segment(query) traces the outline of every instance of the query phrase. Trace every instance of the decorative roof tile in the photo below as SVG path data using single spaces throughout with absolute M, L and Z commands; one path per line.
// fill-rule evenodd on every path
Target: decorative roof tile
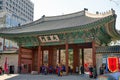
M 102 47 L 97 47 L 96 49 L 96 53 L 120 53 L 120 46 L 106 46 Z

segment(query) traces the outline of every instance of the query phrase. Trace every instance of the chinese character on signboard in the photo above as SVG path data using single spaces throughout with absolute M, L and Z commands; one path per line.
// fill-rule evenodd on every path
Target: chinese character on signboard
M 48 36 L 39 36 L 39 38 L 42 43 L 49 42 L 57 42 L 61 40 L 59 39 L 58 35 L 50 35 Z

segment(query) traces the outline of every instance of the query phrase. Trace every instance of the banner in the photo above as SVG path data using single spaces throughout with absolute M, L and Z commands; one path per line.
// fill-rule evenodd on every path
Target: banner
M 120 73 L 120 57 L 118 58 L 119 60 L 118 64 L 119 70 Z
M 108 67 L 109 71 L 114 72 L 118 71 L 118 57 L 108 57 L 107 64 L 108 62 Z
M 5 73 L 8 73 L 8 68 L 7 57 L 5 58 L 4 69 Z

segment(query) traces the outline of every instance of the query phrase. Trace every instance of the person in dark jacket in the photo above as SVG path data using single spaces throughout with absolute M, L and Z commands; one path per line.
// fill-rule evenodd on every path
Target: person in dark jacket
M 82 64 L 80 68 L 81 74 L 84 74 L 84 66 Z
M 89 77 L 92 78 L 93 78 L 93 68 L 90 64 L 89 69 Z
M 96 66 L 94 66 L 93 69 L 93 78 L 96 78 L 97 77 L 97 73 Z
M 99 70 L 100 74 L 100 75 L 104 74 L 104 68 L 101 66 Z

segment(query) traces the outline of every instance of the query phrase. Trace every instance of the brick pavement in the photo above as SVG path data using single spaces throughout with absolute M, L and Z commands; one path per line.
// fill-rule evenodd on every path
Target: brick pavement
M 21 75 L 17 74 L 12 74 L 8 75 L 4 74 L 5 75 L 0 75 L 0 80 L 96 80 L 94 79 L 90 79 L 87 75 L 83 76 L 79 75 L 70 75 L 59 77 L 56 75 L 38 75 L 24 74 L 19 74 Z

